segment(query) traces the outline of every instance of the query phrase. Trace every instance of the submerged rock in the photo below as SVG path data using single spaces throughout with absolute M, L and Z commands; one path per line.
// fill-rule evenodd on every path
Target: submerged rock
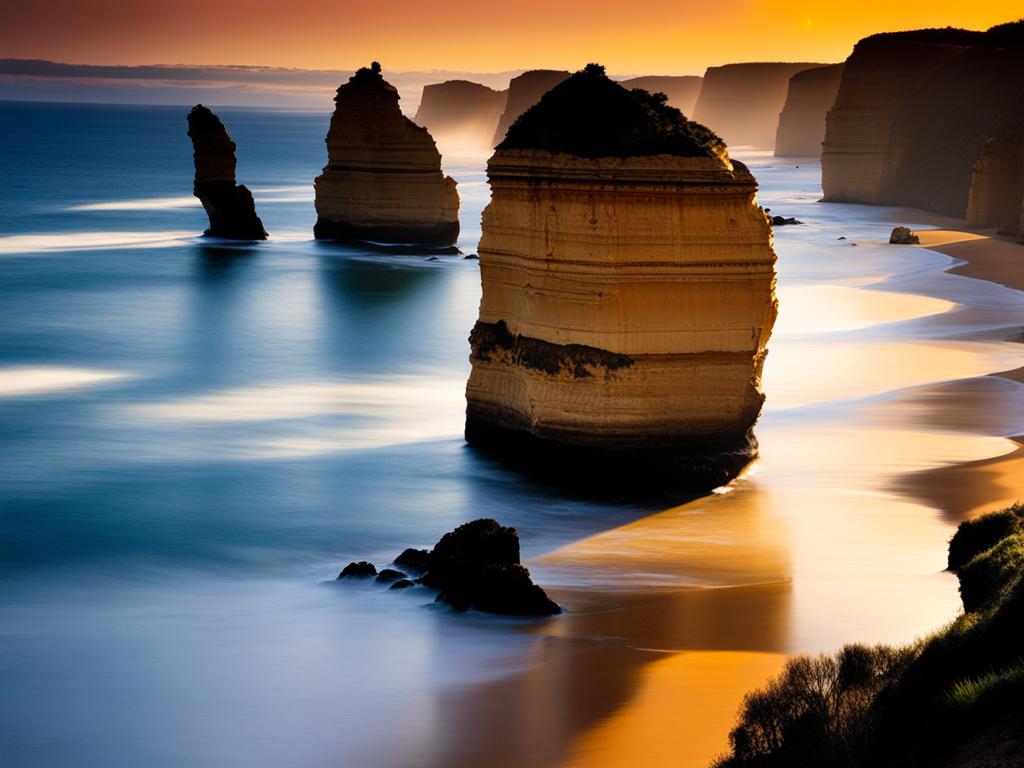
M 339 579 L 356 577 L 359 578 L 367 578 L 377 575 L 376 567 L 371 563 L 364 561 L 358 562 L 352 562 L 345 566 L 337 578 Z
M 379 65 L 375 61 L 371 68 L 362 68 L 337 90 L 335 110 L 327 137 L 328 164 L 315 182 L 317 221 L 314 230 L 315 238 L 366 241 L 389 244 L 410 244 L 432 247 L 453 246 L 459 234 L 459 200 L 455 180 L 442 174 L 441 157 L 429 132 L 404 116 L 399 107 L 398 91 L 383 79 Z
M 892 230 L 889 241 L 890 244 L 919 244 L 920 240 L 917 234 L 905 226 L 897 226 Z
M 207 108 L 200 104 L 191 109 L 187 118 L 189 128 L 188 133 L 193 145 L 195 170 L 194 193 L 207 213 L 210 225 L 205 234 L 229 239 L 252 240 L 266 239 L 267 234 L 256 212 L 252 193 L 243 185 L 237 185 L 235 181 L 236 164 L 235 145 L 220 120 Z
M 382 583 L 390 583 L 408 578 L 406 574 L 398 570 L 385 568 L 377 574 L 376 581 Z
M 776 215 L 771 218 L 772 222 L 774 226 L 795 225 L 800 225 L 804 223 L 792 217 L 785 217 Z
M 589 484 L 672 485 L 704 490 L 727 481 L 750 460 L 755 446 L 750 430 L 761 409 L 760 375 L 767 341 L 775 318 L 774 261 L 768 218 L 755 204 L 756 181 L 743 164 L 731 160 L 719 137 L 644 91 L 628 91 L 593 64 L 551 90 L 514 125 L 487 165 L 492 197 L 484 213 L 479 253 L 483 294 L 479 319 L 470 337 L 472 371 L 467 387 L 466 440 L 563 481 L 576 474 Z
M 406 578 L 393 582 L 389 588 L 391 590 L 400 590 L 409 588 L 415 586 L 415 582 Z

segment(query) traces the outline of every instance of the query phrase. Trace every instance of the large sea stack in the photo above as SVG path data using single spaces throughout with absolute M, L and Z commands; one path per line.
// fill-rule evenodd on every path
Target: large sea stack
M 652 93 L 662 92 L 667 96 L 667 104 L 680 110 L 685 115 L 691 115 L 702 86 L 702 76 L 642 76 L 620 81 L 623 86 L 629 88 L 640 88 Z
M 512 79 L 508 87 L 506 104 L 494 134 L 492 146 L 499 144 L 504 138 L 509 128 L 522 114 L 533 106 L 552 88 L 562 82 L 570 76 L 570 72 L 553 70 L 530 70 Z
M 966 225 L 970 227 L 993 227 L 1000 234 L 1013 236 L 1024 242 L 1024 126 L 1018 129 L 989 139 L 984 144 L 974 165 L 970 186 L 966 218 Z
M 507 95 L 507 91 L 497 91 L 480 84 L 463 80 L 452 80 L 425 86 L 414 122 L 427 129 L 438 142 L 471 147 L 489 147 L 500 117 L 504 109 Z
M 761 409 L 760 376 L 768 338 L 776 315 L 774 255 L 769 220 L 755 203 L 756 181 L 743 164 L 731 160 L 719 137 L 647 92 L 627 89 L 607 78 L 600 66 L 590 65 L 550 91 L 514 124 L 487 164 L 492 197 L 484 213 L 479 251 L 483 290 L 479 319 L 470 336 L 472 371 L 467 388 L 467 441 L 565 477 L 575 470 L 598 482 L 655 483 L 706 489 L 728 480 L 749 461 L 755 445 L 750 431 Z
M 800 71 L 790 79 L 785 104 L 779 117 L 774 154 L 778 156 L 820 156 L 825 133 L 826 115 L 834 104 L 840 83 L 844 64 L 837 64 Z
M 692 118 L 717 132 L 730 146 L 749 146 L 771 149 L 774 145 L 779 117 L 785 103 L 790 79 L 800 71 L 823 66 L 819 63 L 772 63 L 731 64 L 707 69 Z
M 977 32 L 947 28 L 875 35 L 860 41 L 847 61 L 835 105 L 829 113 L 822 160 L 823 192 L 826 201 L 906 205 L 960 217 L 965 215 L 974 167 L 987 140 L 1024 124 L 1024 21 Z
M 317 221 L 314 232 L 316 238 L 365 241 L 389 244 L 411 244 L 435 247 L 452 246 L 459 233 L 459 200 L 454 179 L 442 175 L 441 157 L 429 132 L 404 116 L 400 111 L 398 91 L 382 77 L 379 63 L 374 62 L 371 68 L 362 68 L 337 90 L 336 107 L 327 137 L 328 164 L 315 182 Z
M 210 227 L 205 231 L 206 235 L 232 239 L 249 240 L 265 239 L 267 234 L 256 212 L 252 193 L 243 185 L 237 185 L 235 179 L 236 165 L 235 146 L 218 117 L 201 104 L 194 107 L 188 115 L 188 134 L 193 144 L 195 169 L 194 194 L 200 200 L 208 216 Z

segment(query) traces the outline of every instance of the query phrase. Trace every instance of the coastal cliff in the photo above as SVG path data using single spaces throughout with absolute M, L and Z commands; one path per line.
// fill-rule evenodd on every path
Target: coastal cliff
M 491 146 L 496 146 L 504 139 L 509 128 L 522 114 L 533 106 L 552 88 L 562 82 L 570 76 L 570 72 L 553 70 L 530 70 L 512 79 L 507 90 L 507 99 L 496 129 Z
M 327 137 L 328 164 L 315 182 L 317 221 L 313 234 L 319 239 L 359 240 L 393 244 L 413 244 L 435 247 L 450 246 L 456 241 L 459 231 L 459 200 L 455 181 L 441 173 L 441 157 L 429 132 L 404 116 L 400 111 L 398 91 L 383 79 L 377 62 L 370 68 L 362 68 L 337 90 L 336 105 Z
M 1000 234 L 1013 236 L 1024 242 L 1024 128 L 1013 132 L 990 138 L 985 142 L 973 167 L 965 222 L 968 227 L 993 227 Z
M 820 156 L 825 133 L 826 114 L 834 103 L 839 87 L 844 65 L 837 64 L 800 71 L 790 79 L 785 103 L 779 117 L 775 143 L 775 156 Z
M 686 116 L 691 115 L 702 86 L 703 78 L 699 76 L 643 76 L 620 81 L 623 86 L 630 89 L 635 88 L 640 88 L 652 93 L 665 93 L 668 98 L 667 104 L 680 110 Z
M 876 35 L 859 42 L 846 63 L 835 105 L 829 114 L 822 157 L 823 193 L 826 201 L 908 205 L 958 217 L 965 216 L 974 165 L 986 140 L 1024 121 L 1024 23 L 1018 22 L 979 32 L 951 29 L 924 30 Z
M 702 87 L 691 118 L 715 131 L 731 146 L 750 146 L 769 149 L 774 146 L 779 117 L 786 100 L 790 78 L 804 70 L 823 67 L 821 63 L 771 63 L 731 64 L 708 68 L 704 76 Z
M 504 109 L 507 96 L 507 91 L 497 91 L 480 84 L 463 80 L 454 80 L 425 86 L 414 122 L 428 130 L 435 140 L 443 144 L 473 147 L 490 147 L 498 122 Z
M 479 319 L 470 337 L 472 370 L 467 389 L 467 440 L 476 445 L 539 459 L 551 456 L 561 469 L 604 466 L 621 479 L 654 477 L 706 488 L 725 482 L 749 461 L 754 448 L 750 431 L 761 409 L 760 373 L 776 310 L 771 229 L 765 213 L 754 203 L 756 181 L 742 164 L 732 161 L 716 135 L 644 91 L 629 91 L 605 77 L 603 69 L 592 64 L 553 89 L 515 124 L 487 164 L 492 198 L 483 215 L 483 235 L 479 249 L 483 292 Z
M 194 194 L 201 202 L 211 224 L 204 234 L 230 239 L 258 240 L 267 238 L 267 234 L 256 212 L 252 193 L 243 185 L 237 185 L 235 180 L 236 166 L 235 145 L 218 117 L 201 104 L 192 109 L 187 118 L 189 128 L 188 133 L 193 145 L 195 173 L 194 182 Z

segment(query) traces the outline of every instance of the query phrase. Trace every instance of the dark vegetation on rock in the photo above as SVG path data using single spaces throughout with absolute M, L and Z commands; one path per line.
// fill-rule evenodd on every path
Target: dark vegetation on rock
M 917 644 L 900 648 L 850 645 L 834 656 L 798 657 L 788 663 L 784 672 L 767 686 L 748 695 L 730 739 L 732 753 L 717 761 L 718 768 L 864 767 L 945 768 L 1024 765 L 1024 549 L 1024 506 L 1019 505 L 962 524 L 950 543 L 950 565 L 959 578 L 965 613 L 945 628 Z
M 678 109 L 668 106 L 665 94 L 652 94 L 641 89 L 629 90 L 608 78 L 600 65 L 590 64 L 547 92 L 538 103 L 521 115 L 509 129 L 504 139 L 498 146 L 499 150 L 532 149 L 587 158 L 610 157 L 628 157 L 663 154 L 687 157 L 712 157 L 724 151 L 725 146 L 721 139 L 706 127 L 688 120 Z
M 201 202 L 211 224 L 204 234 L 228 239 L 251 240 L 267 239 L 267 234 L 256 212 L 252 193 L 243 185 L 237 185 L 235 181 L 236 164 L 235 145 L 218 117 L 201 104 L 192 108 L 188 115 L 188 134 L 193 144 L 195 173 L 194 194 Z

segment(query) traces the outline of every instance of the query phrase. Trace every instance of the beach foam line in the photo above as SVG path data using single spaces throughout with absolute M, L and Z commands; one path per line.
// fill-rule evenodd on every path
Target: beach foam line
M 197 236 L 198 233 L 189 231 L 151 231 L 147 232 L 113 231 L 101 231 L 99 232 L 80 232 L 53 234 L 29 234 L 0 236 L 0 255 L 43 253 L 105 249 L 173 247 Z
M 201 207 L 200 201 L 193 195 L 181 195 L 183 196 L 143 198 L 96 202 L 71 206 L 67 210 L 81 212 L 136 211 L 184 209 Z M 257 202 L 270 203 L 301 202 L 315 199 L 311 184 L 290 186 L 249 188 Z
M 13 366 L 0 368 L 0 398 L 10 398 L 48 394 L 96 386 L 130 378 L 129 374 L 110 370 L 73 367 L 50 366 Z

